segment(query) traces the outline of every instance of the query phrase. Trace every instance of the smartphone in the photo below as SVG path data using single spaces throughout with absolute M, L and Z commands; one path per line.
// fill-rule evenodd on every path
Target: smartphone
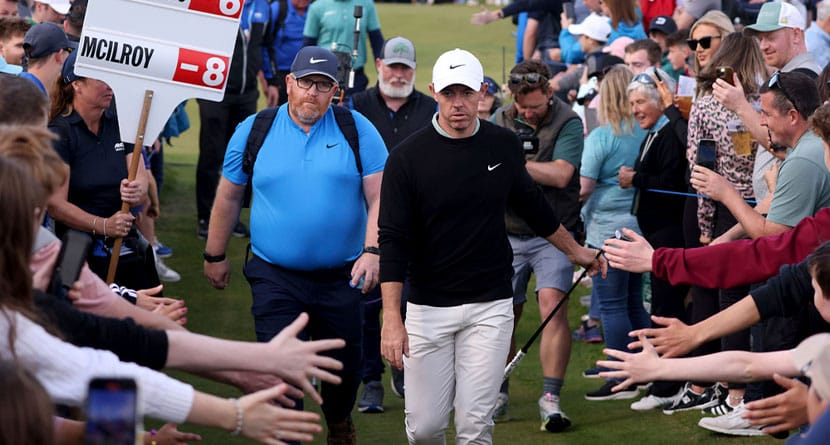
M 733 78 L 734 72 L 732 68 L 727 66 L 717 67 L 717 78 L 721 79 L 734 86 L 733 82 Z
M 716 141 L 712 139 L 700 139 L 698 145 L 696 164 L 714 171 L 715 169 L 716 147 Z
M 567 18 L 571 20 L 575 20 L 576 18 L 574 6 L 574 2 L 567 2 L 563 3 L 563 11 L 564 11 Z
M 70 229 L 64 234 L 56 268 L 53 273 L 51 293 L 57 297 L 66 299 L 68 290 L 71 288 L 72 284 L 78 280 L 82 268 L 86 260 L 92 244 L 92 238 L 86 233 Z
M 89 384 L 86 406 L 86 428 L 84 438 L 84 445 L 134 445 L 140 423 L 138 416 L 137 403 L 138 397 L 136 384 L 134 380 L 129 378 L 94 378 Z

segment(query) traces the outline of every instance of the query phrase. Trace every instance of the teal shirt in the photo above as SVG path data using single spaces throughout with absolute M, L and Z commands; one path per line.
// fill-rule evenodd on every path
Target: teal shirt
M 578 172 L 581 164 L 584 143 L 583 132 L 583 126 L 581 121 L 575 119 L 567 122 L 562 127 L 555 143 L 553 155 L 553 160 L 561 159 L 568 162 L 574 166 Z
M 773 222 L 793 227 L 805 217 L 814 215 L 819 209 L 830 206 L 830 174 L 824 162 L 824 147 L 822 141 L 816 134 L 809 130 L 800 138 L 791 152 L 780 166 L 773 198 L 767 219 Z
M 635 123 L 629 131 L 619 135 L 614 135 L 611 125 L 604 125 L 591 132 L 585 141 L 580 171 L 580 176 L 596 180 L 596 187 L 583 208 L 583 217 L 585 221 L 587 242 L 593 246 L 600 247 L 607 238 L 613 237 L 615 231 L 624 227 L 640 232 L 636 218 L 630 212 L 635 191 L 633 187 L 625 189 L 619 187 L 617 173 L 622 165 L 633 167 L 639 153 L 639 148 L 647 133 Z
M 357 4 L 363 6 L 363 15 L 360 22 L 360 34 L 358 42 L 358 55 L 354 63 L 354 69 L 362 68 L 367 60 L 367 52 L 366 43 L 368 32 L 380 29 L 380 24 L 373 0 L 316 0 L 309 6 L 305 26 L 303 33 L 304 37 L 317 39 L 317 45 L 326 49 L 347 52 L 351 53 L 354 42 L 354 31 L 355 27 L 354 8 Z

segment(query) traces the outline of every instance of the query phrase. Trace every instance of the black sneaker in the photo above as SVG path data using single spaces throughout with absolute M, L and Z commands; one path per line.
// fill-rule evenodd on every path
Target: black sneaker
M 671 406 L 663 410 L 664 414 L 670 415 L 675 412 L 679 412 L 693 410 L 703 410 L 718 405 L 720 401 L 719 397 L 720 391 L 716 384 L 706 388 L 702 394 L 695 393 L 691 388 L 691 384 L 687 383 L 684 389 L 683 395 Z
M 616 381 L 606 381 L 599 389 L 588 393 L 584 396 L 586 400 L 594 401 L 615 400 L 631 399 L 636 397 L 640 394 L 635 384 L 616 392 L 611 389 L 620 383 Z
M 197 233 L 197 237 L 202 240 L 206 240 L 208 236 L 208 221 L 204 219 L 199 219 L 198 224 Z
M 250 234 L 249 229 L 239 220 L 233 230 L 232 235 L 238 238 L 249 238 Z

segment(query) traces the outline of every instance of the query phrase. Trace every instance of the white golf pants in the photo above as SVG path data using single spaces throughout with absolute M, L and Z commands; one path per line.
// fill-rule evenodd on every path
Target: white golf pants
M 445 445 L 450 412 L 455 409 L 456 444 L 491 444 L 493 427 L 491 411 L 496 402 L 499 387 L 501 383 L 513 325 L 512 297 L 495 301 L 451 307 L 437 307 L 408 303 L 405 323 L 408 334 L 410 355 L 404 359 L 406 433 L 410 444 Z

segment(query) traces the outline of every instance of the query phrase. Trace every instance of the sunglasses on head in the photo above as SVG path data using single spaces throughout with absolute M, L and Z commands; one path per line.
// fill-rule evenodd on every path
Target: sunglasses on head
M 509 80 L 512 85 L 517 85 L 524 82 L 532 86 L 543 83 L 547 83 L 548 79 L 547 77 L 541 74 L 537 73 L 527 73 L 525 74 L 511 74 Z
M 720 39 L 721 36 L 716 35 L 714 36 L 708 36 L 698 39 L 688 39 L 687 42 L 688 45 L 691 50 L 694 51 L 697 49 L 698 45 L 704 49 L 708 49 L 711 47 L 712 39 Z
M 782 81 L 784 73 L 778 71 L 772 75 L 768 82 L 767 86 L 771 89 L 776 88 L 780 90 L 788 101 L 792 104 L 793 108 L 800 113 L 795 101 L 792 98 L 785 88 Z
M 656 83 L 654 79 L 647 73 L 642 73 L 640 74 L 639 74 L 633 78 L 633 82 L 637 82 L 643 84 L 652 86 L 656 88 Z

